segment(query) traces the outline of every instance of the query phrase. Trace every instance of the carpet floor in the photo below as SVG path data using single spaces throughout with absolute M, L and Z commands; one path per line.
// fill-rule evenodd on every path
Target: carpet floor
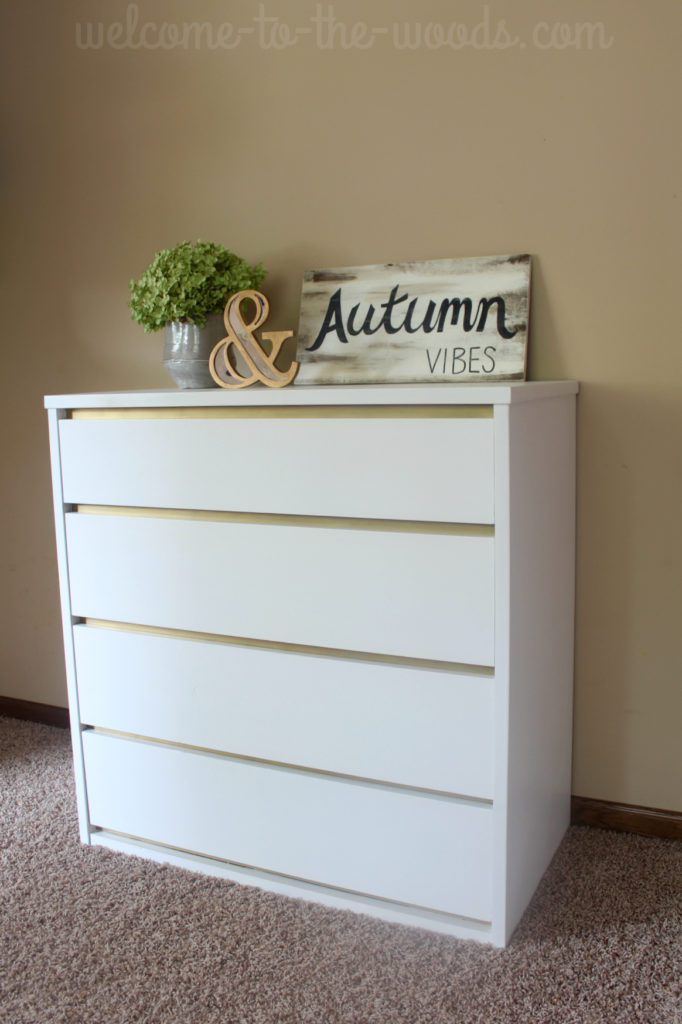
M 79 845 L 68 732 L 0 717 L 0 1022 L 9 1024 L 365 1024 L 682 1024 L 682 843 L 585 828 L 570 829 L 508 948 L 502 950 L 327 908 L 94 847 Z

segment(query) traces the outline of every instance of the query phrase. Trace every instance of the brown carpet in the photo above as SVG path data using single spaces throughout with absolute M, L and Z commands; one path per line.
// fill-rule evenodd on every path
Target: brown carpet
M 4 1024 L 317 1024 L 599 1024 L 682 1024 L 682 843 L 581 828 L 571 828 L 509 948 L 501 950 L 301 902 L 101 849 L 79 845 L 67 731 L 0 717 L 0 1021 Z

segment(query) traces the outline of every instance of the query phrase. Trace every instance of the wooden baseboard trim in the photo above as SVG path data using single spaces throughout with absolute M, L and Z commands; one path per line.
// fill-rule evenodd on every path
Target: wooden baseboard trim
M 0 696 L 0 715 L 39 723 L 62 728 L 69 728 L 69 713 L 67 708 L 19 699 Z
M 633 833 L 653 837 L 682 840 L 682 813 L 679 812 L 598 800 L 573 796 L 571 802 L 571 825 L 585 825 L 600 828 Z

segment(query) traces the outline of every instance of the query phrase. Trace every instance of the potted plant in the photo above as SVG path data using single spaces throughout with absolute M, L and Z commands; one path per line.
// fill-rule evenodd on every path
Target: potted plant
M 200 240 L 193 243 L 185 241 L 171 249 L 162 250 L 157 253 L 139 280 L 130 282 L 130 308 L 133 320 L 141 324 L 146 333 L 165 328 L 164 365 L 179 388 L 215 387 L 208 368 L 208 359 L 213 346 L 225 336 L 222 314 L 229 297 L 240 290 L 260 288 L 266 273 L 261 263 L 252 266 L 219 244 Z

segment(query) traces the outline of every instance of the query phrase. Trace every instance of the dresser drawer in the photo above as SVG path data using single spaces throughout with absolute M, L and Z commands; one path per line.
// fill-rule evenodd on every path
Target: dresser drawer
M 493 798 L 493 677 L 489 676 L 188 639 L 79 625 L 74 630 L 80 716 L 88 725 L 244 756 L 410 786 L 482 798 Z
M 492 814 L 488 806 L 243 761 L 85 731 L 83 741 L 91 824 L 102 828 L 203 855 L 356 892 L 482 920 L 491 920 Z
M 71 513 L 66 518 L 72 614 L 79 616 L 240 637 L 478 665 L 493 665 L 493 536 L 350 529 Z
M 476 416 L 410 416 L 377 417 L 341 416 L 338 410 L 322 410 L 316 418 L 255 415 L 217 418 L 65 420 L 60 423 L 61 463 L 64 501 L 73 503 L 243 511 L 475 523 L 493 523 L 493 420 Z

